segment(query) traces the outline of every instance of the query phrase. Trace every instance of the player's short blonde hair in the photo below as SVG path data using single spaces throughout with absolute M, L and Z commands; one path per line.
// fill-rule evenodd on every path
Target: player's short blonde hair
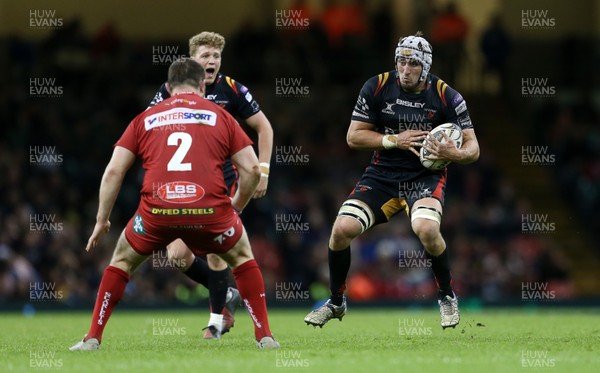
M 217 33 L 204 31 L 194 36 L 189 39 L 189 50 L 190 56 L 194 55 L 200 46 L 206 45 L 220 50 L 222 52 L 225 46 L 225 38 L 221 35 Z

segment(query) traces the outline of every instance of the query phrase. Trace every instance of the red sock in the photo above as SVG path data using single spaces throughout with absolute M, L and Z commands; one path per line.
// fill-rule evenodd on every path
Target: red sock
M 109 265 L 105 270 L 100 284 L 92 318 L 92 322 L 89 331 L 84 339 L 95 338 L 100 342 L 102 337 L 103 330 L 106 325 L 114 307 L 118 304 L 122 297 L 129 278 L 128 274 L 122 270 Z
M 265 294 L 263 278 L 258 265 L 254 259 L 253 259 L 232 270 L 239 292 L 241 296 L 254 324 L 256 341 L 259 341 L 266 336 L 272 337 L 268 322 L 268 317 L 265 298 Z

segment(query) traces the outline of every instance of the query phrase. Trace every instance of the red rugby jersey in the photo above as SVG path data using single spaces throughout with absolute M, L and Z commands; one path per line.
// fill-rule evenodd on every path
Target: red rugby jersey
M 145 171 L 139 211 L 143 218 L 152 220 L 162 224 L 217 223 L 229 216 L 232 210 L 223 176 L 222 166 L 225 160 L 252 143 L 243 130 L 232 116 L 219 106 L 193 93 L 180 93 L 145 111 L 134 118 L 116 144 L 127 149 L 142 158 Z

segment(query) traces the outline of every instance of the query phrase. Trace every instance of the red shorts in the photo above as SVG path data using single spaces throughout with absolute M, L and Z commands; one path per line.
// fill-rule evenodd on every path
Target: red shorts
M 211 253 L 224 253 L 230 250 L 239 240 L 243 232 L 243 226 L 238 214 L 232 213 L 230 218 L 221 223 L 215 224 L 191 224 L 173 225 L 157 224 L 150 219 L 143 219 L 138 210 L 128 223 L 125 230 L 125 237 L 134 250 L 141 255 L 150 255 L 155 251 L 161 250 L 178 238 L 182 239 L 196 256 L 201 256 Z

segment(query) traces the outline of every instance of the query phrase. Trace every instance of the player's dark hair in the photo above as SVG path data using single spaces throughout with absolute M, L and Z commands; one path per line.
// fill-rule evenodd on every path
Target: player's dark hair
M 204 70 L 199 63 L 190 58 L 182 57 L 173 62 L 170 66 L 168 72 L 168 83 L 171 88 L 172 89 L 178 86 L 185 85 L 189 85 L 193 87 L 197 87 L 200 81 L 204 79 Z

